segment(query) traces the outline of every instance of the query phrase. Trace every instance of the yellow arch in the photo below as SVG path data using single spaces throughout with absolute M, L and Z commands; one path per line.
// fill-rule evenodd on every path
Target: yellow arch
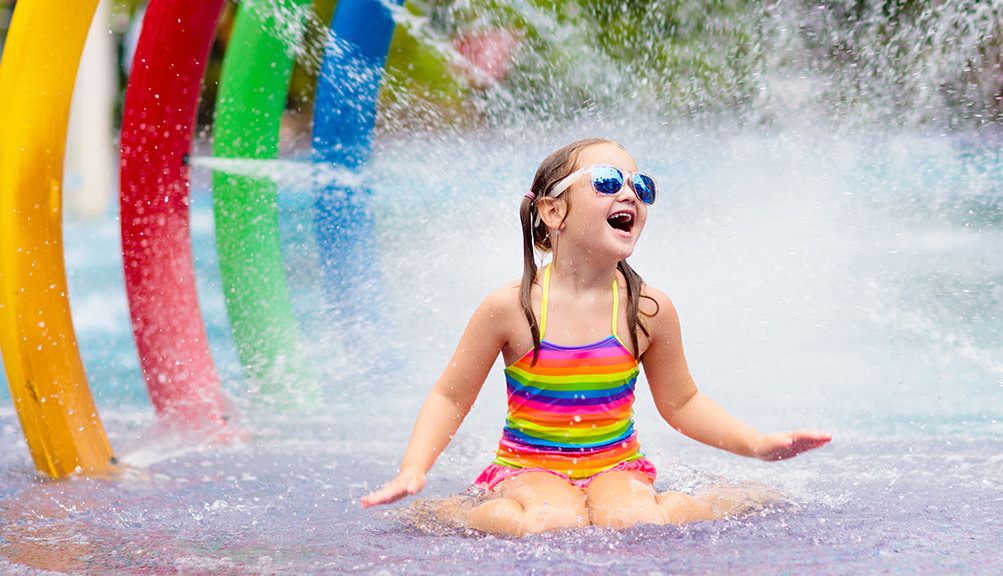
M 103 472 L 112 469 L 113 455 L 90 392 L 72 324 L 66 279 L 62 235 L 62 173 L 68 121 L 74 82 L 85 40 L 98 0 L 21 0 L 16 6 L 0 64 L 0 294 L 0 346 L 14 403 L 37 470 L 57 478 L 77 472 Z

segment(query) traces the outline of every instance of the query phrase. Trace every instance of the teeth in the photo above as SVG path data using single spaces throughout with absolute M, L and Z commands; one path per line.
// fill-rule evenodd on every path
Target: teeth
M 614 227 L 619 229 L 626 230 L 631 224 L 634 216 L 628 212 L 621 212 L 611 215 L 608 219 L 609 224 Z

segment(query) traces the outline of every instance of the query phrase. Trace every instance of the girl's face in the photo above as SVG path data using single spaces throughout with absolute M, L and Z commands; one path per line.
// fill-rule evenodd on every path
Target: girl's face
M 563 195 L 567 198 L 568 210 L 560 233 L 562 242 L 566 240 L 581 243 L 583 248 L 598 256 L 600 252 L 608 252 L 617 262 L 631 255 L 646 222 L 647 206 L 639 200 L 630 183 L 626 182 L 617 194 L 601 194 L 593 188 L 591 175 L 587 173 L 580 176 Z M 595 165 L 607 165 L 617 168 L 626 175 L 637 171 L 637 167 L 631 156 L 620 147 L 612 144 L 600 144 L 581 151 L 576 162 L 575 170 Z

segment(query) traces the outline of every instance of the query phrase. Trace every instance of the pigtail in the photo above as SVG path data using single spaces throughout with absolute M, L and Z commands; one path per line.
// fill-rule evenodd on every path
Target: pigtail
M 639 305 L 643 284 L 643 280 L 637 272 L 628 264 L 626 260 L 621 260 L 617 266 L 619 270 L 626 280 L 626 288 L 628 297 L 626 310 L 627 314 L 632 347 L 636 354 L 639 349 L 638 336 L 638 328 L 648 338 L 649 333 L 640 318 L 641 315 Z M 657 314 L 657 301 L 652 300 L 656 305 L 656 311 L 652 316 Z
M 524 196 L 520 208 L 520 218 L 522 226 L 524 259 L 523 264 L 523 274 L 520 286 L 520 301 L 525 315 L 529 324 L 533 340 L 534 352 L 532 363 L 535 365 L 540 349 L 541 341 L 540 327 L 532 308 L 532 288 L 537 272 L 534 249 L 535 242 L 534 237 L 535 201 L 536 195 L 531 191 Z
M 534 343 L 533 365 L 535 365 L 540 351 L 542 335 L 540 331 L 540 326 L 532 307 L 532 289 L 536 279 L 538 269 L 535 257 L 535 249 L 545 253 L 552 249 L 551 239 L 545 224 L 538 219 L 537 200 L 545 196 L 554 185 L 572 172 L 580 151 L 591 146 L 608 142 L 607 140 L 592 138 L 574 142 L 550 154 L 539 166 L 533 180 L 530 191 L 525 194 L 520 206 L 520 220 L 522 225 L 524 258 L 523 271 L 520 287 L 520 302 L 529 325 Z M 635 293 L 639 293 L 639 288 L 635 288 Z M 637 307 L 635 302 L 635 317 Z

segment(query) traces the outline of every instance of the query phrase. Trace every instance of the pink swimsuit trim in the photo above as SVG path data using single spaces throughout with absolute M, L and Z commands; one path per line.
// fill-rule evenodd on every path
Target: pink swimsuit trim
M 654 482 L 656 478 L 656 468 L 645 456 L 631 461 L 622 462 L 611 468 L 589 477 L 574 480 L 565 474 L 552 470 L 537 467 L 523 468 L 514 468 L 493 463 L 485 468 L 474 482 L 475 485 L 491 491 L 504 481 L 524 473 L 533 472 L 544 472 L 556 476 L 581 489 L 587 488 L 592 481 L 603 474 L 614 471 L 635 471 L 640 472 Z

